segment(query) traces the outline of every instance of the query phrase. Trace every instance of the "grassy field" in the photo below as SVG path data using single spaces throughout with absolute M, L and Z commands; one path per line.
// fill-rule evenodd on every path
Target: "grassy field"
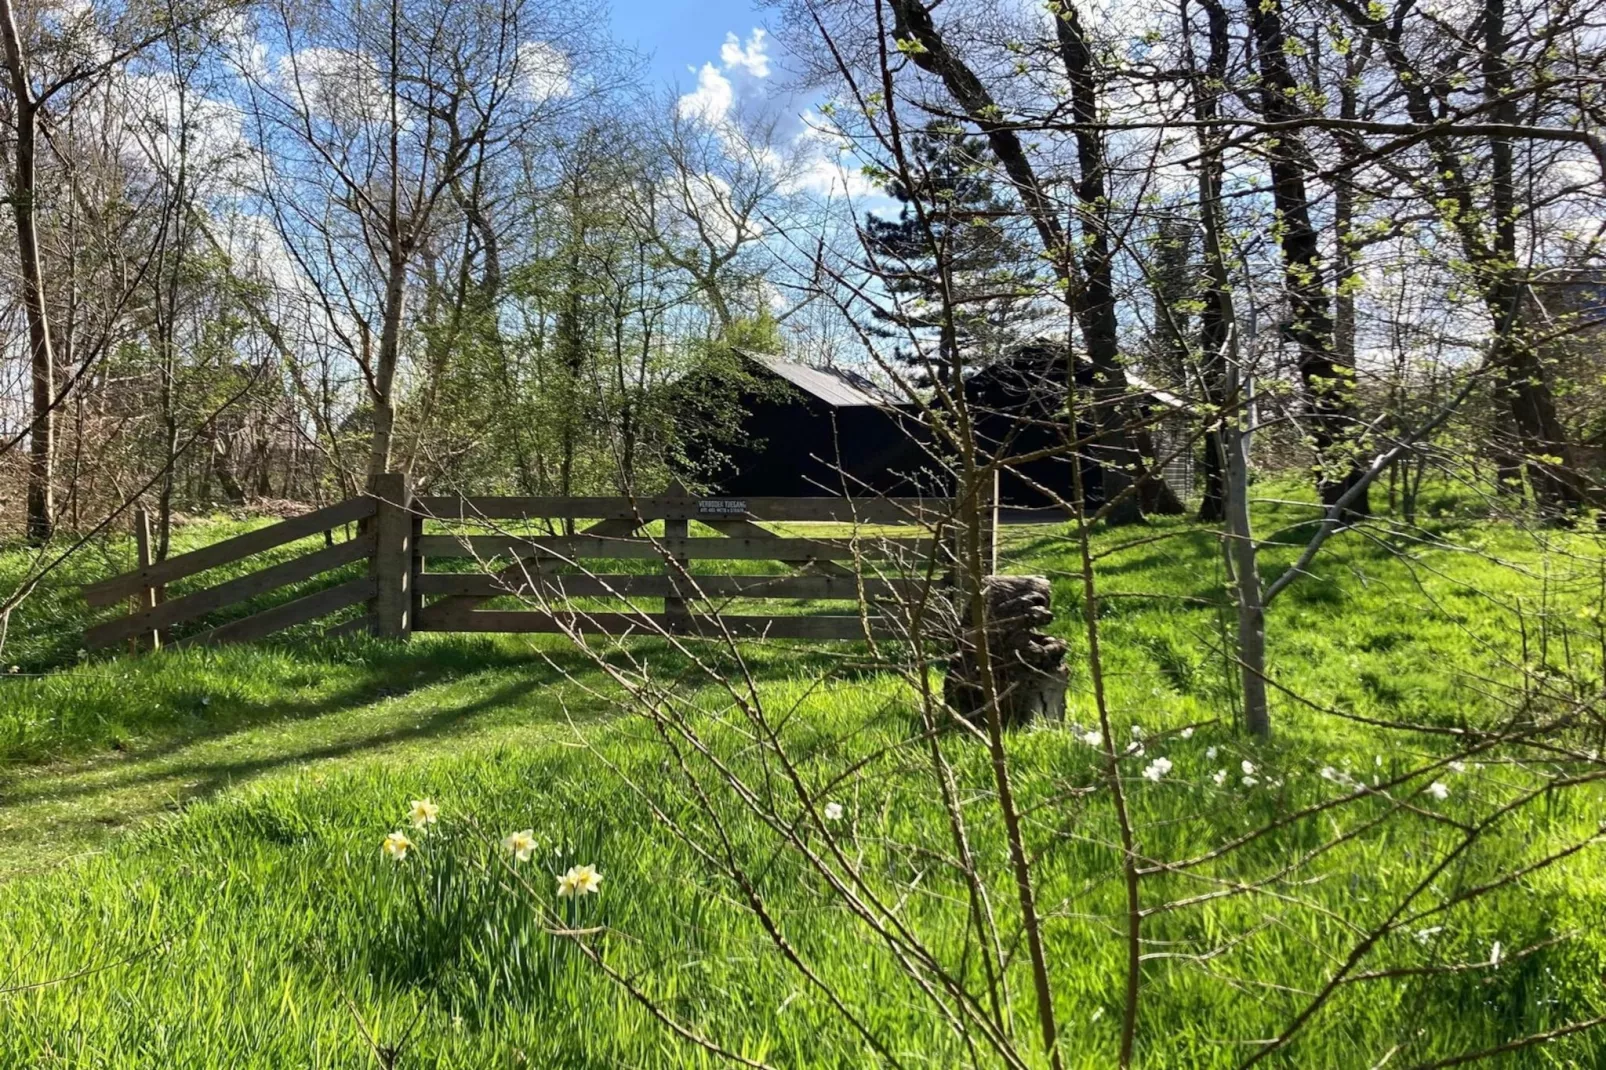
M 683 1022 L 748 1057 L 778 1066 L 863 1067 L 878 1059 L 784 960 L 733 889 L 667 829 L 648 803 L 695 813 L 643 721 L 615 714 L 593 659 L 557 638 L 417 637 L 407 646 L 296 635 L 250 649 L 79 658 L 82 615 L 67 585 L 123 566 L 86 558 L 16 616 L 6 647 L 19 670 L 0 685 L 0 1067 L 349 1067 L 383 1062 L 420 1067 L 702 1066 L 718 1060 L 671 1035 L 565 938 L 549 935 L 552 875 L 581 862 L 603 870 L 601 894 L 557 905 L 567 923 L 608 928 L 593 946 Z M 1601 546 L 1588 536 L 1535 533 L 1461 514 L 1447 498 L 1424 538 L 1346 536 L 1271 612 L 1269 638 L 1278 691 L 1274 740 L 1258 744 L 1236 732 L 1221 637 L 1228 626 L 1216 538 L 1180 520 L 1097 535 L 1102 614 L 1117 735 L 1136 725 L 1171 770 L 1152 781 L 1138 759 L 1122 770 L 1145 856 L 1185 859 L 1342 791 L 1322 769 L 1386 783 L 1450 753 L 1454 736 L 1392 733 L 1322 711 L 1448 727 L 1490 724 L 1543 679 L 1599 695 Z M 1270 888 L 1148 918 L 1137 1060 L 1145 1067 L 1236 1067 L 1299 1012 L 1364 930 L 1376 924 L 1473 823 L 1547 778 L 1589 775 L 1591 763 L 1529 751 L 1490 753 L 1275 831 L 1193 875 L 1157 874 L 1142 886 L 1150 907 L 1268 873 L 1337 835 L 1339 842 Z M 1499 874 L 1600 834 L 1606 793 L 1589 782 L 1516 812 L 1424 888 L 1421 920 L 1376 942 L 1363 967 L 1400 976 L 1344 986 L 1270 1065 L 1293 1067 L 1417 1066 L 1606 1014 L 1606 859 L 1591 845 L 1487 894 L 1432 912 Z M 895 744 L 911 735 L 911 698 L 893 677 L 837 667 L 841 651 L 778 643 L 752 647 L 752 669 L 816 784 L 885 749 L 828 790 L 845 815 L 831 833 L 933 948 L 958 960 L 967 922 L 957 884 L 934 859 L 949 839 L 926 765 Z M 1010 756 L 1032 847 L 1067 1064 L 1113 1066 L 1125 957 L 1115 818 L 1096 793 L 1098 753 L 1063 725 L 1013 736 Z M 810 872 L 733 803 L 722 815 L 793 946 L 869 1020 L 902 1066 L 968 1065 L 972 1051 Z M 1056 630 L 1072 643 L 1071 722 L 1094 722 L 1077 613 L 1076 549 L 1062 528 L 1009 531 L 1006 570 L 1055 576 Z M 1002 828 L 991 817 L 987 754 L 957 735 L 942 742 L 974 814 L 974 848 L 1000 897 L 1010 894 Z M 1503 1066 L 1606 1066 L 1606 1034 L 1583 1032 L 1507 1055 Z M 401 865 L 379 848 L 419 796 L 434 799 L 442 815 Z M 1024 957 L 1011 932 L 1012 1030 L 1033 1035 Z M 721 729 L 711 695 L 709 731 L 733 766 L 763 774 L 738 732 Z M 537 849 L 510 879 L 497 840 L 528 827 Z M 1263 535 L 1308 515 L 1296 506 L 1264 506 L 1257 517 Z M 672 674 L 676 656 L 644 639 L 632 651 Z M 1569 753 L 1603 744 L 1580 728 Z M 196 525 L 187 540 L 216 538 L 218 525 Z M 1270 576 L 1294 551 L 1267 552 Z M 1448 787 L 1442 800 L 1422 793 L 1431 778 Z

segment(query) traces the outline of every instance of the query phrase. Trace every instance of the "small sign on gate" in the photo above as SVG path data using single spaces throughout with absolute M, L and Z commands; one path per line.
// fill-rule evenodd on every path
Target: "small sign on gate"
M 697 504 L 697 513 L 701 516 L 745 516 L 748 511 L 748 502 L 744 499 L 739 499 L 719 498 L 721 499 L 700 499 Z

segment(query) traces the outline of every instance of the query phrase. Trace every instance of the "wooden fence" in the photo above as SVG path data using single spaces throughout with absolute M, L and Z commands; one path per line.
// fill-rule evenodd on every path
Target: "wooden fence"
M 129 600 L 131 612 L 90 628 L 85 639 L 93 648 L 127 642 L 156 646 L 172 627 L 231 610 L 274 591 L 366 559 L 365 574 L 185 636 L 172 645 L 247 641 L 363 603 L 364 612 L 326 631 L 331 634 L 360 630 L 402 638 L 415 631 L 689 635 L 839 640 L 903 634 L 909 622 L 950 597 L 953 543 L 939 534 L 955 508 L 952 499 L 699 498 L 677 491 L 649 497 L 412 497 L 401 474 L 376 479 L 371 493 L 152 564 L 148 538 L 138 540 L 141 567 L 83 588 L 92 606 Z M 326 532 L 321 548 L 171 599 L 166 585 Z M 853 603 L 834 612 L 774 612 L 762 604 L 779 600 Z M 827 522 L 848 528 L 821 534 L 771 531 L 766 522 L 798 525 Z M 486 608 L 486 602 L 517 597 L 523 609 Z M 986 570 L 992 568 L 992 526 L 985 524 Z M 351 537 L 335 542 L 334 532 L 358 525 Z

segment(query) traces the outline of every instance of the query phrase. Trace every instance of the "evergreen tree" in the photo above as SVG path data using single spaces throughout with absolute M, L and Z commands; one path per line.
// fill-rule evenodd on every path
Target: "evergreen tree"
M 934 123 L 911 138 L 914 188 L 896 176 L 885 184 L 886 193 L 903 205 L 895 220 L 868 214 L 863 231 L 889 298 L 877 315 L 880 336 L 904 340 L 894 351 L 910 364 L 924 362 L 908 343 L 911 335 L 921 340 L 924 361 L 938 355 L 946 363 L 955 357 L 941 345 L 942 286 L 944 277 L 952 291 L 953 339 L 964 367 L 987 364 L 1009 350 L 1030 299 L 1034 262 L 1027 242 L 1014 231 L 1021 214 L 999 191 L 994 161 L 983 139 Z

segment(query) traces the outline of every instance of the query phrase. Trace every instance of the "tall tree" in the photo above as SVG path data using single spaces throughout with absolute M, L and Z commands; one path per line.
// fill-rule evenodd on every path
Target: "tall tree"
M 30 457 L 27 490 L 27 534 L 31 541 L 42 542 L 50 539 L 54 522 L 53 462 L 54 458 L 55 360 L 39 244 L 36 215 L 39 112 L 47 100 L 66 86 L 61 82 L 36 88 L 11 0 L 0 0 L 0 35 L 12 99 L 12 125 L 14 136 L 9 196 L 16 233 L 18 264 L 22 281 L 22 301 L 29 334 L 31 400 Z
M 917 182 L 912 188 L 895 175 L 885 186 L 885 193 L 903 206 L 895 219 L 868 212 L 863 227 L 866 243 L 891 300 L 874 313 L 900 335 L 912 332 L 937 335 L 941 328 L 944 284 L 951 292 L 953 332 L 966 364 L 973 367 L 998 357 L 1010 346 L 1032 290 L 1034 257 L 1008 226 L 1016 213 L 997 188 L 996 163 L 983 140 L 936 121 L 911 136 L 908 152 Z M 918 198 L 924 211 L 917 216 L 912 205 Z
M 1288 55 L 1293 47 L 1286 33 L 1283 0 L 1267 0 L 1245 4 L 1258 70 L 1258 100 L 1262 117 L 1276 128 L 1264 141 L 1277 219 L 1275 227 L 1282 258 L 1289 317 L 1284 331 L 1297 349 L 1310 437 L 1316 456 L 1316 484 L 1322 503 L 1330 505 L 1344 495 L 1364 471 L 1359 456 L 1356 386 L 1354 361 L 1345 362 L 1335 348 L 1334 322 L 1319 235 L 1312 217 L 1310 186 L 1316 168 L 1300 124 L 1308 119 Z M 1364 494 L 1355 498 L 1349 510 L 1356 515 L 1368 512 Z

